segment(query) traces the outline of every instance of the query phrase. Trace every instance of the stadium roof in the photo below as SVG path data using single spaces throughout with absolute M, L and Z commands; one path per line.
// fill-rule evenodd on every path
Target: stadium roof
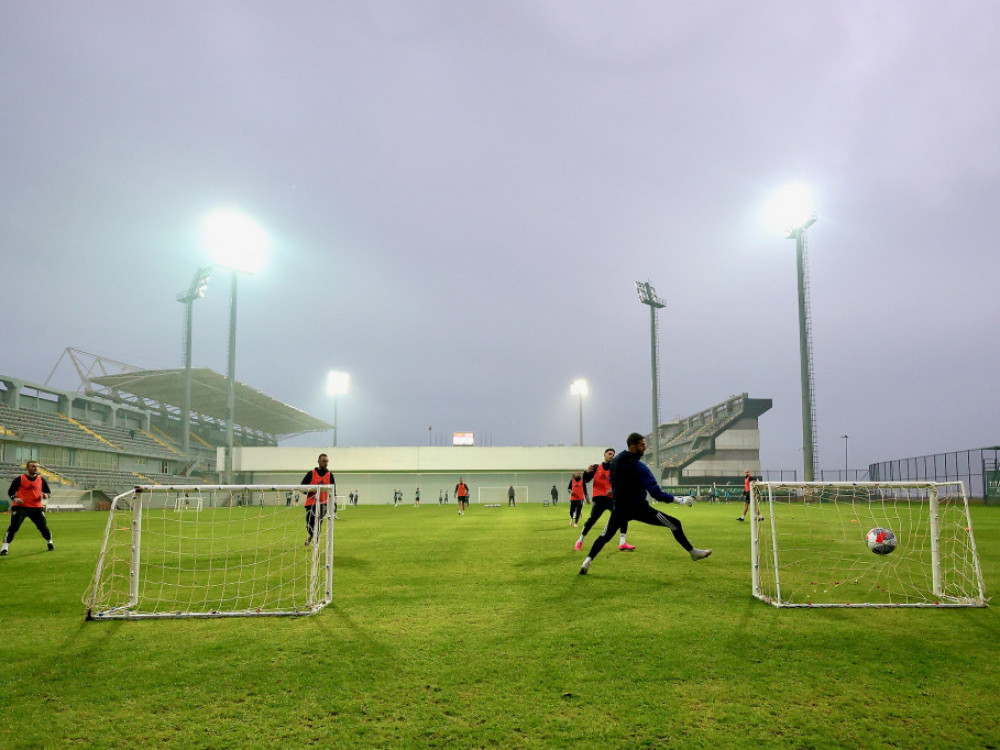
M 273 398 L 237 380 L 235 387 L 235 420 L 240 426 L 277 436 L 284 436 L 331 429 L 332 425 Z M 130 394 L 140 400 L 156 402 L 182 410 L 184 399 L 184 369 L 138 370 L 118 374 L 89 377 L 89 382 L 107 388 L 115 398 L 125 400 L 122 395 Z M 206 368 L 191 368 L 191 411 L 221 421 L 225 420 L 228 381 L 226 377 Z

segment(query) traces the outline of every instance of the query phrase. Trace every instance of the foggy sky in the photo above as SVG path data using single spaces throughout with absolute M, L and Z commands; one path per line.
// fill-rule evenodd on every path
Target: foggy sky
M 215 207 L 236 207 L 257 219 L 273 240 L 268 260 L 257 275 L 240 279 L 237 378 L 277 398 L 332 422 L 324 378 L 331 368 L 351 373 L 353 390 L 339 404 L 340 445 L 422 445 L 465 430 L 494 445 L 572 444 L 578 440 L 577 405 L 568 384 L 584 376 L 592 389 L 584 404 L 584 443 L 622 447 L 628 431 L 650 431 L 649 318 L 633 287 L 648 278 L 668 304 L 660 313 L 661 420 L 688 415 L 741 392 L 775 401 L 760 421 L 764 468 L 802 470 L 795 246 L 763 223 L 763 208 L 777 188 L 805 181 L 816 194 L 818 221 L 808 232 L 820 469 L 843 468 L 846 433 L 852 469 L 880 460 L 999 444 L 996 391 L 999 264 L 994 216 L 1000 193 L 999 5 L 993 2 L 700 2 L 454 1 L 86 3 L 0 0 L 0 224 L 5 284 L 0 372 L 42 383 L 67 345 L 152 369 L 182 365 L 183 307 L 174 300 L 209 258 L 202 239 L 203 218 Z M 226 373 L 229 278 L 219 270 L 195 310 L 194 364 Z M 61 366 L 51 385 L 75 389 L 75 372 Z M 326 444 L 328 434 L 296 439 L 297 444 Z

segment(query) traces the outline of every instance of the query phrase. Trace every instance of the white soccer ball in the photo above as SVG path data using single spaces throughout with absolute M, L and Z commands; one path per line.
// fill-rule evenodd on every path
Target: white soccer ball
M 870 551 L 878 555 L 887 555 L 894 551 L 897 545 L 897 539 L 895 535 L 891 530 L 881 527 L 877 527 L 870 530 L 866 536 L 866 542 Z

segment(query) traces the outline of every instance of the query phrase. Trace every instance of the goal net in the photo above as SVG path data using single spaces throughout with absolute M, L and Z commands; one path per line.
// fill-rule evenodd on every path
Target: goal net
M 480 504 L 497 504 L 508 505 L 509 493 L 510 486 L 479 487 L 477 501 Z M 514 486 L 515 496 L 515 502 L 529 502 L 529 492 L 527 486 Z
M 288 501 L 288 492 L 300 494 L 303 505 L 310 493 L 321 492 L 323 487 L 294 485 L 278 486 L 226 485 L 222 486 L 142 486 L 122 494 L 113 501 L 94 577 L 84 600 L 88 619 L 109 619 L 299 615 L 316 614 L 332 599 L 334 521 L 324 502 L 305 508 Z M 312 538 L 307 542 L 307 517 L 313 515 Z
M 802 483 L 756 482 L 751 485 L 751 534 L 753 595 L 778 607 L 909 607 L 982 606 L 987 605 L 964 485 L 960 483 Z

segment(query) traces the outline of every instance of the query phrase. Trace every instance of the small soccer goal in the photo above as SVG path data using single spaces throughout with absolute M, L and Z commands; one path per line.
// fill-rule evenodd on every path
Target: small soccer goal
M 753 595 L 777 607 L 959 607 L 986 606 L 987 602 L 966 494 L 962 482 L 804 483 L 756 482 L 751 485 L 751 551 Z
M 321 611 L 332 599 L 334 520 L 322 502 L 308 508 L 288 503 L 288 493 L 299 492 L 304 503 L 308 493 L 322 493 L 323 486 L 226 485 L 222 486 L 143 486 L 117 496 L 112 503 L 104 539 L 92 582 L 84 599 L 88 620 L 115 619 L 306 615 Z M 309 539 L 306 522 L 311 510 L 313 535 Z
M 202 511 L 202 499 L 199 493 L 192 497 L 190 493 L 184 493 L 182 496 L 179 492 L 174 501 L 174 510 L 178 512 L 187 510 Z
M 478 488 L 477 503 L 487 505 L 507 505 L 509 500 L 509 493 L 510 485 L 506 486 L 490 486 Z M 515 502 L 530 502 L 529 497 L 529 490 L 528 486 L 513 486 L 515 493 Z

